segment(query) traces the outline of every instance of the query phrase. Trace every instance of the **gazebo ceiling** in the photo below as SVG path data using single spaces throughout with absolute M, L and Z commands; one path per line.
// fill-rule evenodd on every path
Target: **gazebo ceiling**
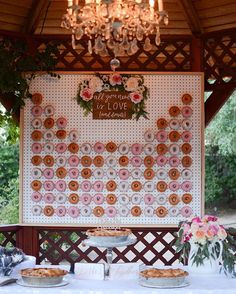
M 164 8 L 169 12 L 169 25 L 161 28 L 161 34 L 182 35 L 189 35 L 193 34 L 198 35 L 225 29 L 236 28 L 236 0 L 164 0 Z M 67 0 L 0 0 L 0 30 L 20 33 L 35 34 L 53 34 L 57 35 L 68 34 L 68 31 L 60 27 L 61 19 L 67 8 Z

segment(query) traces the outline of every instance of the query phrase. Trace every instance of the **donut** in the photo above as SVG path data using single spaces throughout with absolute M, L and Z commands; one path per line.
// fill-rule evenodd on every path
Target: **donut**
M 55 200 L 55 196 L 51 193 L 46 193 L 43 197 L 44 202 L 47 203 L 52 204 Z
M 55 198 L 56 198 L 56 202 L 60 204 L 64 204 L 67 200 L 67 196 L 63 193 L 59 193 L 61 194 L 57 194 Z
M 31 188 L 35 191 L 39 191 L 41 189 L 42 185 L 42 184 L 39 180 L 35 180 L 31 182 Z
M 168 173 L 169 177 L 173 180 L 177 180 L 179 178 L 180 174 L 181 173 L 177 170 L 179 169 L 173 168 L 171 169 L 170 169 Z
M 47 117 L 44 121 L 44 127 L 47 129 L 49 129 L 53 128 L 54 124 L 54 119 L 50 117 L 48 119 Z
M 138 156 L 134 156 L 131 160 L 131 164 L 135 167 L 140 167 L 142 164 L 142 158 Z
M 183 108 L 182 106 L 181 112 L 183 116 L 183 117 L 188 118 L 192 116 L 193 111 L 191 107 L 189 106 L 184 106 Z
M 191 216 L 192 215 L 192 211 L 191 207 L 187 206 L 185 206 L 181 209 L 180 213 L 181 211 L 182 216 L 187 218 Z
M 149 181 L 147 181 L 146 183 L 145 181 L 144 188 L 145 192 L 153 192 L 153 191 L 155 187 L 153 182 Z
M 106 196 L 106 200 L 109 205 L 114 205 L 117 201 L 117 197 L 113 194 L 109 194 Z
M 179 107 L 175 106 L 171 106 L 173 107 L 170 107 L 169 112 L 170 116 L 175 117 L 179 115 L 180 113 L 180 111 Z
M 41 215 L 42 211 L 42 207 L 38 205 L 36 205 L 32 207 L 32 211 L 33 215 L 37 216 Z
M 60 192 L 64 192 L 66 189 L 66 182 L 64 180 L 60 180 L 58 181 L 57 181 L 55 185 L 56 189 Z
M 67 170 L 63 167 L 58 167 L 60 168 L 57 168 L 56 172 L 56 176 L 59 178 L 65 178 L 67 174 Z
M 106 162 L 107 166 L 112 167 L 116 166 L 117 162 L 116 158 L 113 156 L 109 156 L 106 158 Z
M 173 194 L 169 195 L 168 199 L 170 204 L 173 205 L 177 205 L 180 201 L 180 199 L 178 195 L 176 194 Z
M 68 172 L 70 178 L 74 179 L 78 179 L 79 174 L 79 170 L 76 168 L 70 168 Z
M 93 200 L 95 204 L 100 205 L 103 203 L 104 203 L 104 196 L 101 194 L 96 194 L 93 196 Z
M 119 203 L 123 205 L 127 205 L 130 201 L 130 197 L 129 199 L 128 195 L 124 194 L 120 194 L 119 197 Z
M 106 185 L 106 189 L 109 191 L 115 191 L 117 187 L 117 185 L 115 181 L 113 180 L 111 180 L 107 182 Z
M 131 174 L 134 179 L 140 179 L 142 175 L 142 171 L 140 169 L 136 168 L 132 170 Z
M 178 155 L 180 151 L 179 145 L 177 144 L 171 144 L 169 147 L 169 152 L 173 155 Z
M 192 164 L 192 158 L 189 156 L 184 156 L 182 159 L 182 163 L 183 167 L 190 167 Z
M 98 155 L 96 156 L 95 156 L 93 160 L 93 164 L 97 167 L 102 167 L 104 164 L 104 158 L 102 156 Z
M 156 146 L 156 150 L 159 155 L 165 155 L 167 153 L 168 149 L 168 147 L 163 143 L 161 143 Z
M 169 189 L 174 192 L 178 190 L 180 186 L 178 182 L 176 181 L 171 181 L 169 184 Z
M 163 206 L 159 206 L 156 210 L 156 215 L 161 218 L 166 216 L 168 213 L 167 209 Z
M 48 141 L 52 141 L 53 140 L 55 136 L 53 131 L 52 130 L 48 130 L 44 132 L 44 139 Z
M 35 117 L 41 116 L 43 111 L 41 106 L 37 105 L 36 105 L 32 107 L 31 110 L 31 114 Z
M 171 119 L 169 123 L 170 128 L 174 130 L 178 130 L 180 127 L 180 123 L 178 119 Z
M 154 178 L 155 176 L 155 172 L 153 171 L 154 170 L 149 168 L 145 170 L 144 173 L 144 177 L 146 180 L 150 180 Z
M 54 150 L 54 144 L 49 142 L 47 142 L 44 146 L 44 152 L 48 153 L 52 153 Z
M 192 133 L 188 131 L 184 131 L 181 135 L 182 140 L 185 142 L 190 142 L 192 138 Z
M 60 129 L 64 129 L 67 125 L 67 119 L 63 117 L 59 117 L 56 122 L 58 128 Z
M 138 206 L 133 206 L 131 209 L 131 214 L 135 217 L 139 217 L 142 213 L 142 211 L 140 207 Z
M 81 195 L 81 202 L 85 205 L 87 205 L 91 203 L 92 198 L 90 194 L 86 193 L 85 193 Z
M 106 173 L 108 178 L 111 179 L 115 179 L 117 175 L 117 173 L 114 169 L 110 168 L 109 168 Z
M 121 217 L 125 217 L 128 216 L 129 212 L 129 209 L 125 206 L 123 206 L 119 208 L 119 214 Z
M 183 103 L 183 104 L 187 105 L 192 103 L 192 96 L 191 95 L 186 93 L 185 95 L 184 93 L 181 99 Z
M 104 187 L 104 183 L 101 181 L 95 181 L 93 185 L 93 189 L 97 192 L 101 192 L 102 191 Z
M 94 177 L 97 179 L 102 179 L 104 175 L 104 173 L 103 169 L 99 168 L 96 168 L 93 172 Z
M 59 156 L 56 158 L 56 162 L 57 166 L 62 167 L 66 165 L 66 162 L 67 160 L 65 156 Z
M 50 181 L 45 181 L 43 184 L 44 189 L 47 191 L 52 191 L 54 188 L 54 183 L 53 182 L 49 180 Z
M 51 217 L 54 213 L 54 208 L 52 206 L 48 205 L 44 207 L 43 211 L 45 216 Z
M 140 155 L 142 152 L 143 147 L 142 146 L 141 144 L 136 143 L 131 146 L 131 150 L 132 154 L 136 155 Z
M 189 131 L 192 127 L 193 124 L 192 121 L 188 119 L 184 119 L 182 122 L 182 125 L 183 129 Z
M 118 148 L 119 153 L 123 155 L 127 154 L 129 151 L 129 145 L 126 143 L 121 143 Z
M 119 187 L 119 191 L 123 192 L 127 192 L 129 188 L 129 183 L 126 181 L 122 181 L 121 183 L 120 181 Z
M 166 119 L 162 118 L 158 119 L 156 123 L 158 128 L 161 129 L 166 129 L 168 127 L 168 123 Z
M 56 133 L 56 137 L 61 140 L 64 140 L 66 138 L 67 134 L 68 133 L 64 130 L 57 130 Z
M 115 217 L 117 213 L 117 211 L 115 207 L 110 206 L 105 209 L 105 214 L 109 217 Z
M 161 155 L 157 157 L 156 161 L 158 166 L 165 166 L 168 160 L 169 159 L 165 156 Z
M 90 178 L 92 176 L 92 172 L 91 169 L 87 168 L 85 168 L 81 170 L 81 176 L 86 179 Z
M 88 206 L 82 206 L 80 210 L 81 215 L 85 217 L 87 217 L 91 215 L 92 211 L 92 209 Z
M 51 155 L 47 155 L 43 158 L 43 162 L 46 166 L 51 167 L 54 165 L 54 159 Z
M 118 173 L 120 179 L 123 180 L 127 180 L 129 178 L 130 174 L 128 170 L 126 169 L 120 169 Z
M 184 181 L 181 185 L 181 189 L 185 192 L 189 192 L 192 188 L 192 184 L 193 186 L 192 182 L 188 181 Z
M 31 100 L 34 105 L 40 105 L 41 104 L 43 99 L 42 94 L 38 93 L 33 93 L 35 94 L 32 94 Z
M 85 154 L 90 154 L 92 150 L 92 148 L 91 144 L 87 143 L 83 143 L 81 146 L 81 148 L 80 148 L 82 153 Z
M 160 192 L 165 192 L 167 188 L 167 183 L 163 181 L 159 181 L 156 186 L 157 190 Z
M 149 143 L 145 145 L 144 148 L 144 153 L 149 156 L 152 155 L 155 149 L 154 145 L 150 143 Z
M 52 179 L 54 176 L 54 170 L 51 168 L 46 168 L 45 170 L 44 168 L 43 174 L 46 179 Z
M 169 140 L 172 142 L 176 142 L 180 139 L 180 135 L 178 131 L 171 131 L 169 134 Z
M 162 180 L 166 179 L 167 175 L 167 171 L 166 173 L 165 169 L 161 168 L 162 169 L 158 169 L 156 173 L 157 177 L 157 178 Z
M 42 126 L 42 120 L 39 118 L 34 118 L 31 122 L 31 126 L 35 129 L 40 129 Z
M 79 208 L 75 206 L 71 206 L 70 208 L 69 206 L 68 212 L 69 216 L 74 217 L 72 218 L 77 218 L 79 215 Z
M 152 130 L 148 130 L 144 133 L 144 137 L 145 141 L 149 142 L 153 142 L 153 141 L 155 137 L 155 135 L 153 131 Z
M 192 178 L 192 171 L 188 169 L 184 169 L 181 173 L 182 178 L 186 180 L 188 180 Z
M 101 206 L 97 206 L 93 209 L 93 213 L 96 217 L 100 217 L 104 215 L 104 210 Z
M 39 143 L 33 143 L 31 147 L 32 152 L 35 154 L 40 154 L 42 150 L 42 145 Z
M 40 141 L 42 138 L 42 132 L 38 130 L 34 130 L 31 134 L 31 139 L 34 141 Z
M 180 163 L 180 159 L 176 156 L 173 156 L 169 158 L 169 163 L 171 167 L 178 167 Z
M 192 199 L 192 195 L 188 193 L 186 193 L 182 195 L 182 201 L 186 204 L 187 204 L 191 203 Z
M 68 199 L 71 204 L 77 204 L 79 202 L 79 198 L 78 194 L 74 193 L 73 193 L 71 194 L 70 194 Z
M 162 130 L 160 131 L 158 131 L 156 135 L 156 138 L 158 141 L 163 143 L 166 142 L 167 138 L 168 138 L 167 133 L 166 131 Z
M 154 203 L 155 199 L 155 197 L 151 194 L 145 194 L 144 199 L 145 204 L 150 205 L 152 205 Z
M 142 189 L 142 185 L 140 181 L 135 181 L 131 183 L 131 189 L 136 192 L 140 191 Z
M 106 147 L 105 147 L 108 152 L 112 153 L 116 151 L 117 150 L 117 146 L 114 142 L 110 142 L 106 144 Z
M 179 215 L 179 209 L 176 207 L 174 206 L 170 208 L 169 211 L 169 215 L 173 217 L 175 217 Z
M 129 163 L 129 158 L 126 156 L 122 156 L 119 158 L 119 162 L 120 166 L 124 167 L 128 165 Z
M 31 158 L 31 163 L 36 166 L 40 165 L 42 162 L 42 158 L 40 156 L 36 155 Z
M 53 116 L 55 111 L 53 106 L 52 105 L 48 105 L 44 108 L 44 112 L 47 117 L 52 116 Z
M 42 194 L 39 193 L 39 192 L 36 192 L 32 193 L 31 197 L 32 201 L 36 202 L 40 202 L 42 198 Z
M 190 154 L 192 150 L 192 146 L 188 143 L 184 143 L 181 147 L 182 152 L 185 154 Z
M 66 211 L 67 211 L 65 206 L 59 206 L 57 207 L 55 212 L 58 217 L 62 217 L 66 215 Z
M 67 149 L 67 145 L 64 143 L 58 143 L 55 148 L 56 152 L 60 153 L 64 153 Z
M 95 152 L 100 154 L 104 152 L 105 149 L 104 144 L 100 143 L 102 142 L 97 142 L 96 144 L 95 142 L 94 149 Z
M 160 205 L 164 205 L 165 204 L 167 200 L 165 195 L 163 194 L 159 194 L 156 198 L 158 204 Z
M 77 167 L 79 163 L 79 157 L 76 155 L 71 155 L 68 159 L 68 164 L 72 167 Z
M 82 156 L 81 161 L 82 166 L 87 167 L 91 166 L 92 162 L 92 158 L 89 156 Z
M 87 180 L 83 181 L 82 180 L 81 187 L 82 191 L 87 192 L 89 192 L 91 190 L 92 186 L 91 182 Z
M 136 205 L 140 204 L 142 199 L 140 194 L 133 194 L 131 198 L 131 202 L 135 205 Z
M 74 154 L 78 153 L 79 149 L 79 145 L 77 143 L 73 142 L 69 144 L 68 147 L 69 152 L 73 153 Z
M 76 130 L 71 130 L 69 134 L 69 138 L 71 142 L 77 142 L 79 137 L 78 131 Z
M 152 217 L 154 215 L 154 211 L 153 207 L 147 206 L 149 207 L 145 207 L 144 211 L 144 215 L 147 217 Z

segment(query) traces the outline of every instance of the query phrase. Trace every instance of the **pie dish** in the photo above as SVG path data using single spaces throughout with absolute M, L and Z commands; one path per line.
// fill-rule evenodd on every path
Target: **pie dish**
M 94 228 L 86 231 L 86 234 L 89 238 L 92 241 L 101 243 L 106 242 L 112 242 L 116 243 L 119 242 L 123 242 L 127 240 L 128 236 L 132 233 L 130 229 L 126 228 L 119 228 L 115 229 L 105 228 Z

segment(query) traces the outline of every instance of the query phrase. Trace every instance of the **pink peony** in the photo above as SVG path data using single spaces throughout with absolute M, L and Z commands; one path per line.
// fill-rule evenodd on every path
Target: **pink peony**
M 130 98 L 133 103 L 137 104 L 141 102 L 143 98 L 142 94 L 141 94 L 137 92 L 134 92 L 130 93 Z
M 113 86 L 117 85 L 121 85 L 122 83 L 122 76 L 118 74 L 113 74 L 111 75 L 109 80 L 111 85 Z
M 90 88 L 85 88 L 80 91 L 80 95 L 83 100 L 88 102 L 89 101 L 93 98 L 93 93 Z
M 219 219 L 215 216 L 209 215 L 205 215 L 203 218 L 203 221 L 208 222 L 215 222 Z
M 201 223 L 201 221 L 200 217 L 196 217 L 192 219 L 192 222 L 195 223 Z
M 224 228 L 220 227 L 217 236 L 218 234 L 219 239 L 222 240 L 226 239 L 227 235 L 227 234 Z

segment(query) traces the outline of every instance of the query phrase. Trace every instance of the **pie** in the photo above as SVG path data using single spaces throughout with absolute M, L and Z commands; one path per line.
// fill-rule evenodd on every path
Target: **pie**
M 178 268 L 179 269 L 165 269 L 149 268 L 151 269 L 147 269 L 140 272 L 140 275 L 146 278 L 176 278 L 188 276 L 188 272 L 187 272 L 183 270 Z
M 93 229 L 90 229 L 86 231 L 87 236 L 98 237 L 96 236 L 107 237 L 112 237 L 123 236 L 127 236 L 131 234 L 132 233 L 130 229 L 124 228 L 115 229 L 101 228 L 97 228 Z
M 58 277 L 66 275 L 68 272 L 65 270 L 64 270 L 57 268 L 27 268 L 20 271 L 21 275 L 25 277 Z

